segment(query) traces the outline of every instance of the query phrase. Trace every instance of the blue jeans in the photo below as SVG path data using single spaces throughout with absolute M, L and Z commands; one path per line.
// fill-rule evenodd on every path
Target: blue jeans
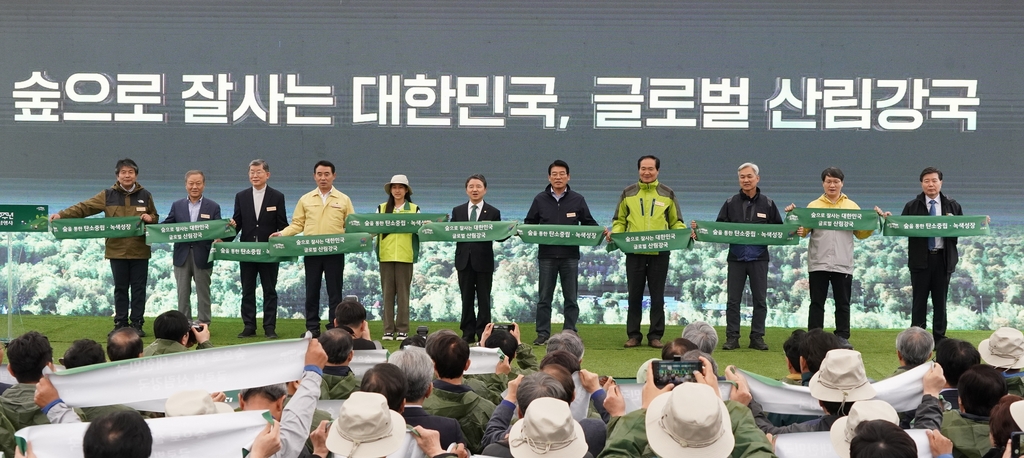
M 539 300 L 537 306 L 537 322 L 536 329 L 538 336 L 551 336 L 551 311 L 556 278 L 560 277 L 563 295 L 564 317 L 563 330 L 569 330 L 576 331 L 576 324 L 579 314 L 577 298 L 578 294 L 578 258 L 539 258 Z

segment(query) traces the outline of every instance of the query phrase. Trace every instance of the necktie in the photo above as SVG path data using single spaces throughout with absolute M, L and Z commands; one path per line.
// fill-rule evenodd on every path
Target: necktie
M 931 199 L 929 203 L 929 211 L 930 215 L 934 216 L 938 216 L 937 209 L 937 203 L 935 199 Z M 932 237 L 934 238 L 929 238 L 928 245 L 930 250 L 934 250 L 936 245 L 936 238 Z
M 478 216 L 477 210 L 478 206 L 473 204 L 469 218 L 470 221 L 477 221 L 477 214 Z

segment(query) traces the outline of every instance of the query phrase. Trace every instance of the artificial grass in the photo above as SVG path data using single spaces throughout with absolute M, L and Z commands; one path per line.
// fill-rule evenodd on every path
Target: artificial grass
M 579 334 L 587 347 L 582 367 L 599 374 L 622 378 L 634 378 L 638 367 L 648 359 L 660 356 L 660 351 L 646 346 L 628 349 L 622 347 L 626 337 L 624 325 L 578 325 Z M 54 349 L 54 361 L 58 360 L 74 340 L 88 338 L 105 344 L 106 335 L 112 328 L 112 320 L 108 317 L 82 316 L 43 316 L 17 315 L 13 317 L 12 337 L 35 329 L 48 337 Z M 763 352 L 746 348 L 748 328 L 742 328 L 741 349 L 729 351 L 716 350 L 713 355 L 722 372 L 727 365 L 735 365 L 748 371 L 774 378 L 781 378 L 787 374 L 785 359 L 781 346 L 793 329 L 768 328 L 765 340 L 771 349 Z M 876 380 L 889 376 L 898 366 L 895 350 L 895 339 L 900 330 L 866 330 L 854 329 L 850 341 L 863 356 L 868 377 Z M 235 336 L 244 328 L 240 318 L 215 318 L 211 326 L 211 340 L 215 346 L 224 346 L 265 340 L 261 334 L 254 338 L 240 339 Z M 304 320 L 290 319 L 278 319 L 277 332 L 281 338 L 298 337 L 304 330 Z M 991 331 L 948 331 L 947 336 L 966 340 L 976 345 L 990 335 Z M 409 328 L 414 332 L 417 326 L 428 326 L 431 331 L 447 328 L 459 332 L 458 323 L 412 322 Z M 536 336 L 533 323 L 523 323 L 522 328 L 522 339 L 529 344 Z M 682 335 L 682 326 L 668 326 L 663 341 Z M 153 317 L 147 317 L 145 329 L 148 334 L 144 341 L 147 345 L 154 340 L 152 328 Z M 371 334 L 378 340 L 382 333 L 382 322 L 375 321 L 370 323 Z M 395 352 L 399 345 L 397 341 L 384 341 L 385 348 Z M 540 359 L 545 352 L 545 346 L 536 346 L 533 351 Z M 717 328 L 720 340 L 724 343 L 724 328 Z M 6 336 L 5 327 L 0 320 L 0 335 Z M 555 323 L 552 328 L 557 331 L 561 327 Z

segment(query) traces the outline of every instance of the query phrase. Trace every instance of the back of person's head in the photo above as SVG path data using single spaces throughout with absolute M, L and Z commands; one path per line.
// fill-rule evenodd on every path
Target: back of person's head
M 562 331 L 562 332 L 552 335 L 546 343 L 547 352 L 562 350 L 568 352 L 574 356 L 578 362 L 582 361 L 585 351 L 583 342 L 577 333 L 567 330 Z
M 699 349 L 696 344 L 685 338 L 676 338 L 664 345 L 661 355 L 661 359 L 668 361 L 673 360 L 677 356 L 681 356 L 689 351 Z
M 1020 432 L 1021 429 L 1012 417 L 1010 405 L 1016 402 L 1024 400 L 1022 397 L 1008 394 L 1000 399 L 990 412 L 989 429 L 991 436 L 992 443 L 999 446 L 1007 443 L 1014 432 Z
M 434 364 L 426 352 L 421 350 L 412 349 L 410 350 L 401 350 L 390 355 L 388 362 L 394 365 L 403 372 L 406 382 L 406 401 L 416 403 L 427 397 L 433 379 L 434 369 Z
M 366 309 L 359 301 L 353 298 L 346 298 L 335 306 L 336 314 L 335 320 L 339 326 L 345 326 L 354 329 L 360 327 L 367 317 Z
M 706 358 L 712 366 L 714 374 L 719 374 L 717 364 L 715 360 L 711 355 L 704 352 L 700 350 L 692 350 L 682 355 L 682 360 L 691 361 L 699 361 L 699 358 L 702 357 Z
M 559 398 L 568 403 L 572 402 L 574 398 L 575 388 L 575 383 L 570 373 L 566 369 L 559 365 L 551 364 L 540 369 L 540 372 L 550 375 L 560 383 L 564 391 L 564 396 Z
M 129 327 L 120 328 L 108 335 L 106 352 L 110 361 L 118 361 L 137 358 L 144 352 L 144 345 L 142 340 L 137 331 Z
M 902 357 L 904 362 L 907 366 L 915 367 L 928 361 L 931 356 L 934 349 L 934 338 L 930 332 L 920 327 L 913 326 L 899 333 L 896 340 L 896 349 Z
M 424 348 L 426 344 L 426 337 L 417 334 L 409 336 L 404 340 L 400 343 L 399 348 L 403 349 L 407 347 L 413 347 Z
M 351 334 L 339 328 L 333 328 L 322 333 L 318 339 L 328 357 L 328 364 L 340 365 L 345 363 L 349 358 L 353 350 L 353 339 Z
M 92 421 L 88 427 L 83 438 L 83 458 L 148 458 L 152 452 L 153 437 L 148 425 L 141 415 L 133 410 L 110 413 Z
M 426 352 L 433 361 L 439 378 L 456 379 L 462 377 L 469 361 L 470 350 L 467 342 L 457 336 L 454 332 L 444 333 L 437 332 L 427 339 Z
M 189 319 L 182 313 L 176 310 L 169 310 L 157 316 L 154 322 L 154 334 L 156 338 L 176 341 L 180 341 L 190 330 L 190 326 Z
M 515 357 L 518 346 L 518 343 L 515 337 L 508 331 L 501 329 L 497 329 L 492 331 L 490 335 L 483 344 L 484 347 L 489 348 L 500 348 L 503 353 L 511 360 Z
M 682 332 L 682 337 L 692 342 L 704 353 L 711 354 L 718 345 L 719 339 L 716 331 L 711 325 L 703 321 L 696 321 L 687 325 Z
M 38 332 L 31 331 L 15 338 L 7 346 L 7 356 L 9 368 L 12 374 L 19 383 L 37 383 L 42 377 L 44 368 L 52 362 L 52 348 L 47 338 Z
M 384 363 L 380 363 L 371 368 L 364 373 L 359 390 L 365 392 L 372 392 L 382 394 L 387 400 L 388 405 L 391 410 L 398 412 L 402 410 L 406 398 L 407 386 L 406 378 L 402 370 L 394 364 Z
M 856 427 L 854 438 L 850 442 L 850 458 L 916 458 L 918 453 L 916 444 L 909 434 L 897 425 L 885 420 L 865 421 Z
M 945 338 L 937 345 L 936 352 L 936 362 L 942 367 L 944 376 L 947 382 L 950 387 L 957 387 L 961 376 L 965 372 L 971 367 L 975 365 L 980 364 L 981 360 L 980 352 L 969 342 L 962 340 L 950 338 Z
M 1007 385 L 1005 379 L 1000 371 L 988 365 L 979 364 L 971 367 L 961 375 L 957 386 L 960 399 L 959 408 L 961 412 L 979 416 L 987 417 L 1002 397 L 1008 394 Z
M 540 368 L 544 368 L 546 365 L 554 364 L 561 366 L 571 373 L 578 372 L 581 368 L 580 363 L 576 356 L 567 351 L 561 350 L 550 351 L 550 348 L 540 362 Z
M 810 373 L 816 373 L 820 368 L 821 363 L 824 359 L 826 354 L 831 350 L 841 348 L 841 342 L 838 337 L 831 333 L 826 332 L 821 329 L 813 329 L 806 333 L 800 343 L 800 355 L 806 363 Z
M 71 346 L 66 351 L 60 363 L 67 369 L 102 363 L 106 361 L 103 348 L 100 344 L 90 339 L 80 339 L 73 342 Z
M 251 402 L 257 398 L 261 398 L 268 402 L 273 402 L 283 398 L 287 395 L 287 387 L 284 383 L 244 389 L 239 391 L 239 398 L 247 403 Z
M 536 399 L 545 397 L 549 397 L 559 399 L 566 399 L 566 394 L 563 385 L 552 376 L 544 372 L 537 372 L 523 377 L 517 392 L 517 403 L 520 415 L 525 415 L 530 404 Z
M 802 329 L 797 329 L 792 332 L 783 345 L 783 349 L 788 362 L 795 371 L 800 372 L 800 344 L 807 332 Z

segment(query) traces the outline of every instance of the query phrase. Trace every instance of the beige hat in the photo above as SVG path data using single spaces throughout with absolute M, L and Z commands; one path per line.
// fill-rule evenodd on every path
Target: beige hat
M 1024 401 L 1016 401 L 1010 405 L 1010 412 L 1013 419 L 1018 429 L 1024 429 Z
M 386 194 L 391 194 L 391 186 L 394 184 L 402 184 L 406 186 L 407 190 L 407 194 L 412 194 L 412 189 L 409 183 L 407 176 L 403 174 L 397 174 L 399 175 L 394 175 L 390 181 L 384 185 L 384 189 Z
M 523 419 L 510 427 L 508 438 L 511 454 L 516 458 L 547 458 L 551 457 L 580 458 L 587 454 L 588 448 L 581 425 L 574 420 L 568 404 L 561 400 L 544 396 L 531 402 Z
M 819 371 L 813 375 L 809 383 L 810 393 L 816 399 L 828 402 L 851 402 L 867 400 L 873 398 L 876 394 L 875 390 L 867 379 L 861 353 L 854 350 L 840 349 L 835 349 L 828 352 L 821 364 Z
M 735 443 L 729 413 L 725 404 L 712 388 L 704 384 L 692 383 L 684 383 L 675 387 L 671 392 L 660 395 L 651 402 L 646 414 L 646 426 L 649 445 L 659 456 L 689 458 L 724 458 L 731 454 Z
M 1024 368 L 1024 334 L 1015 328 L 1001 327 L 992 333 L 991 337 L 980 342 L 978 349 L 983 360 L 990 365 L 998 368 L 1009 369 L 1017 369 Z
M 378 393 L 356 391 L 352 394 L 341 407 L 338 417 L 328 432 L 326 446 L 334 454 L 351 458 L 374 458 L 386 456 L 398 450 L 402 445 L 406 431 L 406 423 L 402 415 L 389 409 L 385 397 Z
M 209 393 L 203 390 L 188 390 L 175 393 L 168 398 L 165 403 L 165 416 L 170 417 L 231 413 L 235 411 L 229 404 L 221 402 L 214 402 Z
M 842 458 L 850 458 L 850 444 L 855 435 L 856 428 L 863 422 L 877 420 L 883 420 L 899 425 L 899 416 L 895 409 L 885 401 L 877 400 L 859 401 L 852 406 L 848 416 L 841 417 L 834 422 L 830 430 L 830 439 L 837 454 Z

